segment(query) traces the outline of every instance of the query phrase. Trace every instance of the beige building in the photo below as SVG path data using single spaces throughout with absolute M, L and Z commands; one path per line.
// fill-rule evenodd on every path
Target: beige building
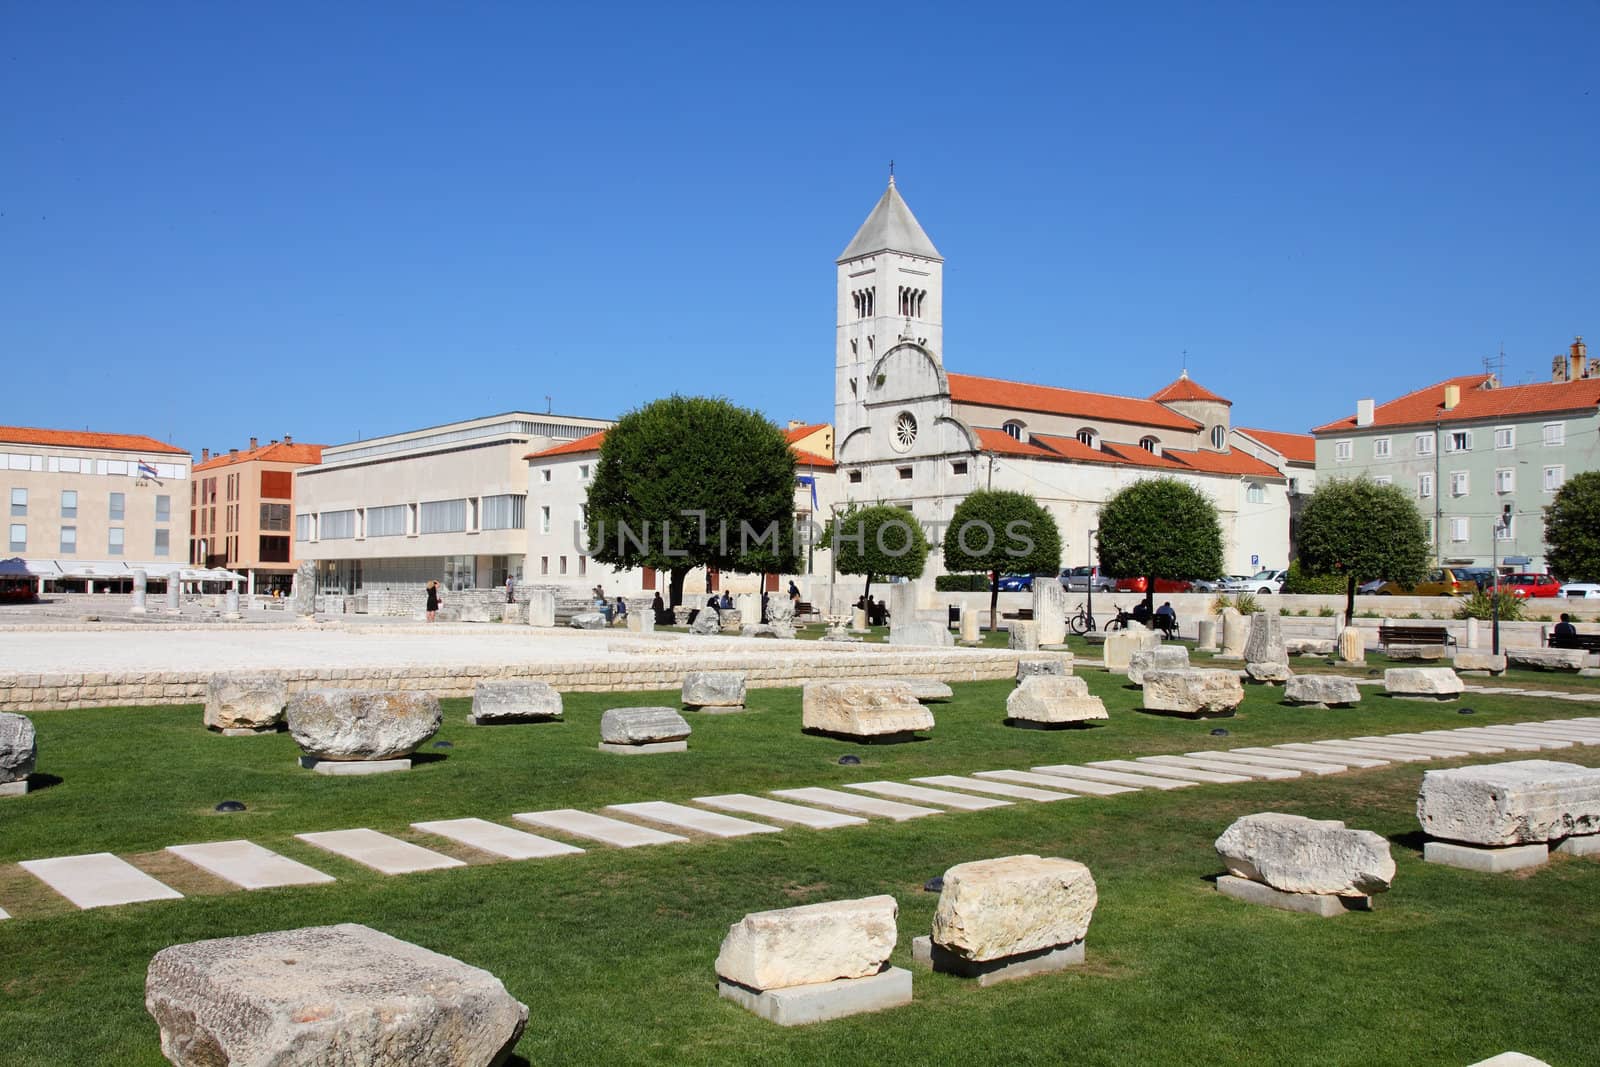
M 297 443 L 287 436 L 263 446 L 253 437 L 247 450 L 232 449 L 214 456 L 203 449 L 201 462 L 194 467 L 190 494 L 189 563 L 201 568 L 225 568 L 245 574 L 250 594 L 290 593 L 295 564 L 292 536 L 294 471 L 320 463 L 323 445 Z
M 142 435 L 85 432 L 19 427 L 0 427 L 0 482 L 4 483 L 7 504 L 8 556 L 21 558 L 43 591 L 119 590 L 131 588 L 133 572 L 141 569 L 157 581 L 184 566 L 187 554 L 180 507 L 189 496 L 190 458 L 186 450 Z

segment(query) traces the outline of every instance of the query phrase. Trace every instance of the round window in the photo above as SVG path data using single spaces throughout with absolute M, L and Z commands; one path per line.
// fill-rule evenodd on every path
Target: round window
M 909 412 L 902 412 L 896 417 L 891 442 L 893 447 L 900 452 L 905 452 L 916 442 L 918 427 L 917 422 L 913 414 Z

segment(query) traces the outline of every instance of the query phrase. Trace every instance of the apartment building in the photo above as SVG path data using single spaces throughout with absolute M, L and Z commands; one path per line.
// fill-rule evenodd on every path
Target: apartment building
M 214 454 L 203 449 L 200 463 L 194 466 L 190 494 L 189 563 L 201 568 L 224 568 L 245 574 L 250 594 L 290 593 L 296 561 L 292 538 L 294 471 L 320 463 L 323 446 L 296 442 L 288 436 L 261 446 L 258 438 L 250 437 L 249 448 Z

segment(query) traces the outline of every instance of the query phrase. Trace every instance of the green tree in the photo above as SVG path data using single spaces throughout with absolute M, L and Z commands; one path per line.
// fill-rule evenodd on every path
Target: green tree
M 1100 564 L 1105 571 L 1121 576 L 1143 576 L 1147 583 L 1146 606 L 1153 609 L 1156 578 L 1188 580 L 1217 578 L 1223 571 L 1222 536 L 1215 506 L 1210 498 L 1195 487 L 1173 478 L 1150 478 L 1133 483 L 1116 494 L 1100 509 L 1098 537 Z
M 621 568 L 648 567 L 670 571 L 670 603 L 682 604 L 684 577 L 695 566 L 742 573 L 792 573 L 799 565 L 794 517 L 795 460 L 782 431 L 759 413 L 721 399 L 673 395 L 627 413 L 607 431 L 587 498 L 588 552 L 597 561 Z
M 1412 585 L 1421 579 L 1433 553 L 1424 518 L 1402 487 L 1361 478 L 1333 480 L 1320 485 L 1306 502 L 1299 521 L 1297 549 L 1301 565 L 1309 576 L 1337 575 L 1343 578 L 1346 597 L 1345 624 L 1352 623 L 1356 587 L 1363 581 L 1380 580 Z
M 1032 497 L 1016 491 L 982 490 L 971 492 L 956 508 L 943 540 L 944 567 L 952 573 L 981 572 L 989 574 L 990 594 L 990 630 L 997 629 L 998 582 L 1002 573 L 1049 574 L 1055 581 L 1060 565 L 1062 548 L 1059 530 L 1052 515 Z
M 1549 569 L 1565 581 L 1578 582 L 1600 582 L 1600 470 L 1577 474 L 1563 485 L 1545 511 L 1545 539 Z
M 874 578 L 901 577 L 916 580 L 923 572 L 930 547 L 914 515 L 903 508 L 881 504 L 872 506 L 850 508 L 831 519 L 824 530 L 821 541 L 833 551 L 834 567 L 839 573 L 865 576 L 864 595 L 869 595 Z

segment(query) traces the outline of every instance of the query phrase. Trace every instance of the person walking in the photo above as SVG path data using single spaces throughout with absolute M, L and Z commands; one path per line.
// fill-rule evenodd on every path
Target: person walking
M 426 621 L 432 623 L 436 621 L 436 616 L 441 604 L 438 580 L 431 580 L 426 587 L 426 597 L 425 601 Z
M 506 593 L 506 601 L 509 605 L 515 603 L 515 580 L 513 575 L 508 574 L 505 585 Z
M 802 598 L 801 592 L 795 581 L 791 579 L 788 585 L 788 595 L 792 603 L 798 605 Z

